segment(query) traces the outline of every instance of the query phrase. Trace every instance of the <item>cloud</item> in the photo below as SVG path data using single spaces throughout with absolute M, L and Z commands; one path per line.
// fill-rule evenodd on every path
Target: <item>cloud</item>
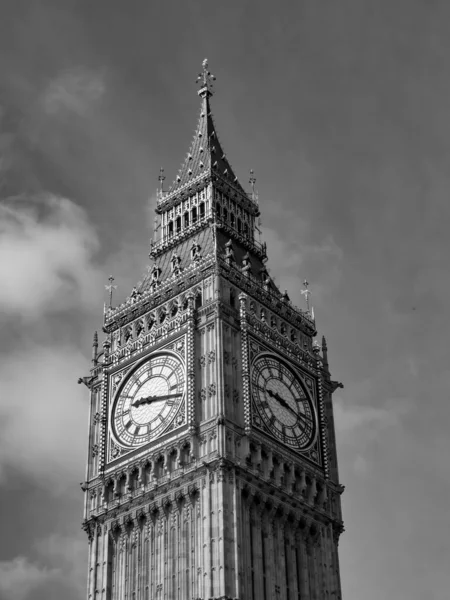
M 70 112 L 83 116 L 99 102 L 105 92 L 105 81 L 104 72 L 99 72 L 88 69 L 86 67 L 78 66 L 57 75 L 46 87 L 42 94 L 41 100 L 44 110 L 48 114 L 54 114 Z
M 86 539 L 67 537 L 57 534 L 52 534 L 46 538 L 40 539 L 29 547 L 29 553 L 38 559 L 34 560 L 28 556 L 18 556 L 10 560 L 0 561 L 0 600 L 58 600 L 63 596 L 66 600 L 81 599 L 85 593 L 87 546 Z
M 339 396 L 335 396 L 333 400 L 335 426 L 339 449 L 341 458 L 353 465 L 353 469 L 357 475 L 366 475 L 375 460 L 374 449 L 385 441 L 391 439 L 392 431 L 396 430 L 396 440 L 402 433 L 402 439 L 406 439 L 405 427 L 403 427 L 403 419 L 410 413 L 411 407 L 409 402 L 404 398 L 388 399 L 383 406 L 372 406 L 356 405 L 347 403 Z
M 26 558 L 21 556 L 9 561 L 0 561 L 0 600 L 25 600 L 33 590 L 42 585 L 54 581 L 58 578 L 60 573 L 58 569 L 48 569 L 32 563 Z
M 100 295 L 99 274 L 92 261 L 98 246 L 98 238 L 83 209 L 70 200 L 52 195 L 46 195 L 32 200 L 22 200 L 0 204 L 0 288 L 0 311 L 7 315 L 17 315 L 28 318 L 35 318 L 50 312 L 66 311 L 76 308 L 90 308 Z
M 51 494 L 60 494 L 72 484 L 83 479 L 83 467 L 87 437 L 87 389 L 76 384 L 77 378 L 85 372 L 88 365 L 86 357 L 70 346 L 45 347 L 29 343 L 27 347 L 8 355 L 4 354 L 0 367 L 0 483 L 4 482 L 7 467 L 28 475 L 35 485 L 46 487 Z
M 276 229 L 264 226 L 263 233 L 263 238 L 268 247 L 270 273 L 276 276 L 276 282 L 282 290 L 287 289 L 294 303 L 306 309 L 300 295 L 300 290 L 306 277 L 311 285 L 311 302 L 313 306 L 319 304 L 334 290 L 340 281 L 342 273 L 343 251 L 330 233 L 321 238 L 311 236 L 312 228 L 306 220 L 302 220 L 287 213 L 286 222 L 296 222 L 296 234 L 289 237 L 296 242 L 292 243 L 287 242 L 288 236 L 282 238 Z
M 88 549 L 87 539 L 83 532 L 83 537 L 74 539 L 73 535 L 70 537 L 57 534 L 53 534 L 39 541 L 35 545 L 35 549 L 42 560 L 51 564 L 59 570 L 63 576 L 66 583 L 80 592 L 80 595 L 85 592 Z

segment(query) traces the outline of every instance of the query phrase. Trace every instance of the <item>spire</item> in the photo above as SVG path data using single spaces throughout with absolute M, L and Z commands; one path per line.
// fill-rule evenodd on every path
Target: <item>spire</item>
M 95 366 L 97 364 L 98 346 L 98 334 L 96 330 L 94 333 L 93 339 L 92 354 L 92 364 Z
M 219 141 L 210 106 L 210 98 L 213 94 L 212 88 L 215 77 L 208 69 L 208 63 L 206 59 L 202 62 L 202 71 L 196 79 L 199 86 L 198 94 L 201 99 L 200 113 L 196 130 L 187 155 L 170 189 L 161 200 L 162 203 L 181 189 L 204 178 L 214 175 L 232 185 L 247 198 L 247 195 L 239 183 Z
M 323 361 L 322 359 L 324 369 L 328 374 L 329 372 L 329 366 L 328 361 L 327 346 L 325 336 L 322 336 L 322 353 Z

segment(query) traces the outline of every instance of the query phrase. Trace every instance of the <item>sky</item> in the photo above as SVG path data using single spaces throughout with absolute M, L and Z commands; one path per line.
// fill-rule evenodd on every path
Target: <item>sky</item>
M 199 108 L 195 80 L 205 56 L 217 78 L 212 106 L 220 140 L 241 183 L 248 187 L 249 169 L 255 172 L 271 275 L 299 306 L 303 279 L 309 279 L 319 335 L 326 334 L 332 378 L 345 383 L 334 397 L 345 531 L 339 544 L 343 600 L 445 600 L 449 589 L 450 472 L 448 330 L 450 235 L 450 3 L 438 0 L 329 0 L 193 2 L 130 0 L 0 0 L 0 432 L 0 600 L 82 600 L 85 596 L 87 538 L 81 530 L 84 470 L 87 447 L 88 392 L 76 379 L 88 374 L 93 331 L 101 328 L 106 279 L 112 273 L 117 280 L 116 302 L 125 298 L 146 270 L 159 170 L 163 165 L 169 186 L 188 150 Z

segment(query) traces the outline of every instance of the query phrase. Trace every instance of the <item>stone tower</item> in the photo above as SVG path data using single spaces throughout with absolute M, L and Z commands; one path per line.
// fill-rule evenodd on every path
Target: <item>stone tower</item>
M 339 384 L 330 378 L 325 340 L 315 343 L 316 327 L 310 311 L 296 308 L 286 293 L 281 293 L 268 273 L 266 247 L 255 239 L 259 208 L 255 193 L 247 193 L 239 183 L 221 147 L 211 113 L 212 77 L 205 60 L 199 79 L 200 112 L 197 127 L 187 157 L 169 191 L 162 191 L 163 173 L 157 208 L 157 239 L 152 240 L 149 266 L 145 277 L 121 306 L 105 308 L 102 349 L 94 335 L 91 376 L 81 379 L 90 389 L 91 399 L 84 524 L 89 540 L 88 598 L 94 600 L 206 600 L 211 599 L 270 600 L 316 600 L 341 598 L 337 541 L 343 529 L 332 406 L 331 396 Z

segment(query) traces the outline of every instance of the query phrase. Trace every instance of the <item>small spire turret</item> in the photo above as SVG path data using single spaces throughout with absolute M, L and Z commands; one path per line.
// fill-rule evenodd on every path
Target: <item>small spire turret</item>
M 322 353 L 322 360 L 324 369 L 329 375 L 329 367 L 327 350 L 327 346 L 325 336 L 322 336 L 322 347 L 321 345 Z
M 93 339 L 92 354 L 92 362 L 93 366 L 97 366 L 98 346 L 98 334 L 96 330 L 94 333 Z

